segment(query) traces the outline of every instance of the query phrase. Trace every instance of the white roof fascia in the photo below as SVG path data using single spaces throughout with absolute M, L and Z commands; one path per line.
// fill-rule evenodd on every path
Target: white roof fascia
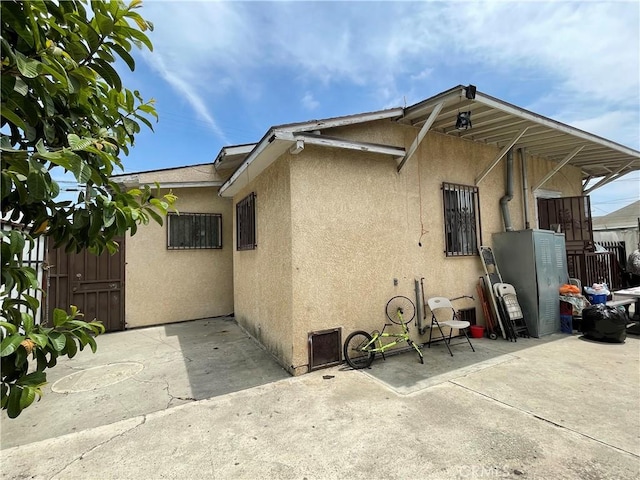
M 275 131 L 275 138 L 296 143 L 301 140 L 310 145 L 314 145 L 345 149 L 393 156 L 403 158 L 405 154 L 405 150 L 399 147 L 363 142 L 359 142 L 321 135 L 302 133 L 295 133 L 288 131 Z
M 224 160 L 225 157 L 235 155 L 247 155 L 255 148 L 256 144 L 237 145 L 222 147 L 216 158 L 213 163 L 215 167 L 219 163 Z
M 398 120 L 401 123 L 407 123 L 414 124 L 414 120 L 424 115 L 441 102 L 443 101 L 448 101 L 452 99 L 466 99 L 466 87 L 462 86 L 458 86 L 448 91 L 434 97 L 429 100 L 419 103 L 409 108 L 405 109 L 405 114 L 402 118 Z M 421 120 L 417 120 L 418 124 Z M 473 102 L 470 100 L 469 104 Z M 408 109 L 410 112 L 406 113 Z
M 160 188 L 191 188 L 214 187 L 219 187 L 224 183 L 221 181 L 188 181 L 184 182 L 157 182 Z M 155 183 L 146 183 L 152 187 L 156 185 Z
M 249 182 L 248 174 L 244 176 L 252 164 L 260 162 L 252 173 L 252 178 L 254 178 L 282 154 L 293 146 L 301 150 L 305 146 L 299 144 L 300 141 L 312 145 L 345 149 L 387 155 L 397 158 L 403 158 L 405 154 L 404 148 L 378 144 L 358 142 L 308 133 L 301 131 L 296 133 L 287 129 L 271 129 L 251 152 L 242 164 L 222 186 L 219 191 L 219 195 L 226 197 L 235 195 L 241 188 Z M 241 177 L 245 180 L 240 181 Z
M 221 181 L 188 181 L 180 182 L 182 181 L 166 182 L 140 182 L 137 175 L 136 176 L 126 177 L 119 177 L 113 180 L 117 183 L 130 187 L 148 186 L 152 188 L 161 188 L 165 189 L 180 188 L 191 188 L 214 187 L 219 187 L 224 183 Z
M 583 131 L 540 115 L 538 115 L 510 104 L 503 102 L 476 91 L 476 96 L 474 101 L 506 112 L 516 116 L 553 129 L 558 130 L 576 137 L 596 143 L 632 156 L 638 156 L 638 152 L 632 149 L 603 138 Z
M 351 125 L 379 120 L 400 117 L 405 113 L 403 108 L 400 107 L 391 109 L 373 112 L 332 118 L 296 124 L 289 124 L 273 128 L 278 131 L 288 131 L 293 133 L 320 130 L 325 129 Z
M 219 196 L 228 197 L 234 196 L 244 185 L 248 184 L 249 180 L 248 176 L 249 174 L 248 170 L 251 164 L 255 162 L 264 153 L 270 153 L 270 156 L 264 158 L 261 165 L 257 166 L 257 173 L 253 173 L 253 178 L 271 163 L 280 155 L 290 147 L 293 141 L 287 141 L 277 140 L 274 129 L 270 129 L 267 133 L 255 147 L 244 161 L 221 187 L 218 193 Z M 239 182 L 240 177 L 247 171 L 243 182 Z M 273 154 L 267 150 L 274 150 Z
M 110 178 L 116 183 L 121 184 L 138 185 L 139 183 L 139 175 L 137 174 L 123 174 L 125 175 L 114 176 Z

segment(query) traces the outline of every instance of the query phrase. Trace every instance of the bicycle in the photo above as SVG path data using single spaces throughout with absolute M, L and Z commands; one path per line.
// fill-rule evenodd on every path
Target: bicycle
M 385 309 L 387 317 L 392 323 L 386 323 L 381 332 L 375 330 L 370 333 L 363 331 L 354 331 L 347 338 L 344 344 L 343 351 L 346 362 L 354 369 L 361 369 L 369 367 L 379 352 L 385 360 L 384 352 L 404 341 L 418 353 L 421 363 L 424 364 L 423 355 L 419 345 L 412 341 L 409 336 L 409 330 L 407 325 L 415 316 L 416 309 L 413 303 L 409 298 L 402 296 L 395 296 L 388 301 Z M 402 333 L 385 333 L 386 327 L 390 327 L 394 324 L 402 326 Z M 394 340 L 388 343 L 383 343 L 382 338 L 393 338 Z

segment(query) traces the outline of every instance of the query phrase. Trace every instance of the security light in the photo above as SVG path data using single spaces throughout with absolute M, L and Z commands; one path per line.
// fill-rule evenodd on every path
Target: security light
M 471 116 L 471 111 L 466 111 L 468 112 L 458 112 L 456 123 L 456 129 L 465 129 L 465 130 L 472 127 Z
M 470 84 L 465 90 L 465 95 L 467 99 L 475 99 L 476 93 L 476 86 Z

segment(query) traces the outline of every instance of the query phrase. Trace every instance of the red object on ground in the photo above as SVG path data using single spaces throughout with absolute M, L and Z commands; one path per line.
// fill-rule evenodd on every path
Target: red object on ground
M 485 330 L 484 326 L 476 325 L 471 325 L 470 328 L 471 337 L 474 338 L 483 338 L 484 336 L 484 330 Z

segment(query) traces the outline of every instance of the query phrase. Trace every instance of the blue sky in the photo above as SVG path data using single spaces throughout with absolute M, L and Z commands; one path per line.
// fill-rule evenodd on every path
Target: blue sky
M 480 91 L 530 110 L 640 150 L 640 2 L 540 2 L 234 2 L 146 0 L 139 12 L 156 26 L 150 35 L 155 51 L 136 51 L 137 69 L 132 74 L 125 68 L 119 69 L 126 87 L 140 90 L 144 98 L 154 98 L 160 118 L 154 133 L 146 132 L 138 136 L 132 153 L 124 161 L 127 172 L 211 162 L 223 145 L 257 142 L 271 125 L 364 112 L 412 104 L 459 84 L 475 84 Z M 593 215 L 601 215 L 640 199 L 640 174 L 636 172 L 592 194 Z

